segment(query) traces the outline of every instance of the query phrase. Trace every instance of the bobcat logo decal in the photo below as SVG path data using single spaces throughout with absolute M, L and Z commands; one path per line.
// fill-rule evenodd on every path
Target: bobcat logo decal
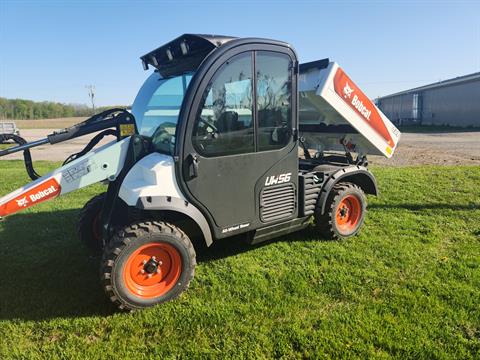
M 15 200 L 17 203 L 18 207 L 26 207 L 28 205 L 28 201 L 26 197 L 26 196 L 21 199 Z
M 343 87 L 344 98 L 351 98 L 351 96 L 354 91 L 350 86 L 347 81 L 346 84 L 344 88 Z

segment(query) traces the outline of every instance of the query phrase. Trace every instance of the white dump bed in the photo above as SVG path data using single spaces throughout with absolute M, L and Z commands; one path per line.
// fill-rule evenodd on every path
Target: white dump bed
M 320 151 L 343 151 L 347 149 L 352 152 L 363 154 L 383 155 L 389 158 L 393 155 L 400 137 L 400 132 L 380 110 L 355 84 L 336 63 L 331 62 L 327 64 L 320 61 L 307 64 L 301 66 L 299 86 L 300 96 L 300 130 L 301 136 L 305 137 L 310 148 L 316 148 Z

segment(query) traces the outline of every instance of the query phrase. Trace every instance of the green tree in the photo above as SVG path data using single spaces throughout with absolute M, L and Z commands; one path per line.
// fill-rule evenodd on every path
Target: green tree
M 64 117 L 78 117 L 91 116 L 91 109 L 85 105 L 74 105 L 51 102 L 35 102 L 30 100 L 18 99 L 8 99 L 0 97 L 0 119 L 10 119 L 14 120 L 29 119 L 59 118 Z M 97 108 L 96 111 L 99 112 L 115 107 L 126 107 L 124 106 L 110 106 Z

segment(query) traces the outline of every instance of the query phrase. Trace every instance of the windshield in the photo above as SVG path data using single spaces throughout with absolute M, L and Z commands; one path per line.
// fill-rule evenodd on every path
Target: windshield
M 175 132 L 181 105 L 189 83 L 193 75 L 192 73 L 180 75 L 179 76 L 163 79 L 158 72 L 154 72 L 145 82 L 139 92 L 132 106 L 132 112 L 135 117 L 140 134 L 152 137 L 152 142 L 156 150 L 163 153 L 173 154 L 175 143 Z

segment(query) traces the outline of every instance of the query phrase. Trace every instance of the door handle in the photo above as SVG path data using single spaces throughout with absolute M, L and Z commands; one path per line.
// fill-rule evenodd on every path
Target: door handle
M 189 174 L 190 178 L 194 178 L 198 177 L 198 166 L 199 162 L 198 155 L 194 153 L 190 153 L 192 154 L 189 154 L 190 160 L 191 161 L 189 169 Z

